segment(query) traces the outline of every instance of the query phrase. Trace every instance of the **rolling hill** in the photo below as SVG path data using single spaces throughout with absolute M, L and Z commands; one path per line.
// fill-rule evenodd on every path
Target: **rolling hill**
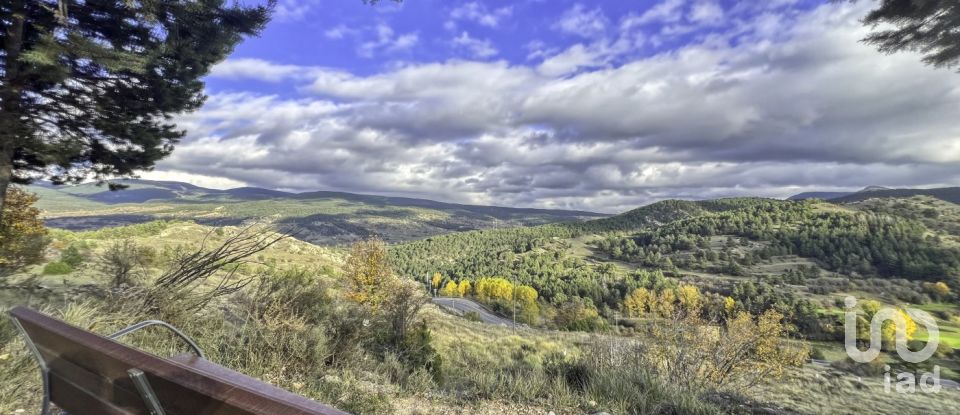
M 921 189 L 890 189 L 863 191 L 829 200 L 835 203 L 846 203 L 863 201 L 868 199 L 877 198 L 908 198 L 916 196 L 927 196 L 953 203 L 960 204 L 960 187 L 949 187 L 945 188 Z
M 127 180 L 118 182 L 128 187 L 124 190 L 110 191 L 104 186 L 89 184 L 56 187 L 43 182 L 27 188 L 39 196 L 38 207 L 43 210 L 48 226 L 74 230 L 83 230 L 160 220 L 190 220 L 209 225 L 233 225 L 253 220 L 267 220 L 280 225 L 288 225 L 299 230 L 298 238 L 322 244 L 348 242 L 362 237 L 377 236 L 389 241 L 404 241 L 446 233 L 495 227 L 524 226 L 600 218 L 608 215 L 581 211 L 467 205 L 412 198 L 382 196 L 326 191 L 295 193 L 249 187 L 222 190 L 205 188 L 185 183 L 165 181 Z
M 908 198 L 916 196 L 928 196 L 956 204 L 960 204 L 960 187 L 930 188 L 932 189 L 916 189 L 906 188 L 894 189 L 877 186 L 869 186 L 857 192 L 807 192 L 794 195 L 789 197 L 788 200 L 821 199 L 841 204 L 854 202 L 858 202 L 870 199 L 883 198 Z

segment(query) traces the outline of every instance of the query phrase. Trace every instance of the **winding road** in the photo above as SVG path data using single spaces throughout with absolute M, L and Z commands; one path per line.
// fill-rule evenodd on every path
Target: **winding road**
M 431 299 L 433 303 L 454 313 L 460 315 L 470 312 L 476 312 L 484 323 L 512 327 L 514 323 L 509 319 L 503 318 L 492 313 L 481 305 L 468 299 L 448 297 L 435 297 Z M 517 327 L 521 327 L 521 324 L 517 324 Z

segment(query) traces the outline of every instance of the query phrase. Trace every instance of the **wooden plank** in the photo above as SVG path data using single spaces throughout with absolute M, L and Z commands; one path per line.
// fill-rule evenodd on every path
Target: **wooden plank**
M 344 412 L 299 395 L 217 364 L 191 354 L 183 354 L 169 359 L 200 370 L 214 378 L 235 383 L 246 389 L 255 390 L 274 399 L 290 404 L 307 411 L 333 415 L 348 415 Z
M 22 326 L 50 367 L 53 402 L 66 409 L 74 415 L 127 414 L 148 414 L 142 403 L 133 401 L 134 388 L 127 374 L 127 369 L 136 368 L 144 371 L 165 410 L 172 415 L 341 415 L 346 413 L 315 402 L 206 361 L 180 362 L 156 356 L 70 325 L 24 307 L 15 307 L 10 313 Z
M 51 387 L 51 400 L 60 408 L 71 414 L 82 415 L 87 414 L 120 415 L 147 414 L 145 412 L 138 410 L 123 409 L 114 405 L 110 402 L 93 393 L 86 388 L 78 386 L 71 382 L 62 378 L 53 372 L 50 377 Z

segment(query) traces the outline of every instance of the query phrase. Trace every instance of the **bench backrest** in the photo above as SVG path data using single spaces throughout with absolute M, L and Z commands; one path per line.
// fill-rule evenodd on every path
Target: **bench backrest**
M 341 411 L 321 405 L 307 399 L 287 393 L 279 394 L 251 387 L 241 379 L 232 380 L 221 376 L 214 376 L 202 370 L 148 353 L 68 324 L 24 307 L 17 307 L 9 312 L 22 328 L 45 362 L 49 375 L 49 388 L 51 401 L 64 410 L 74 415 L 95 414 L 111 415 L 150 414 L 127 371 L 134 368 L 144 372 L 165 412 L 170 415 L 341 415 Z

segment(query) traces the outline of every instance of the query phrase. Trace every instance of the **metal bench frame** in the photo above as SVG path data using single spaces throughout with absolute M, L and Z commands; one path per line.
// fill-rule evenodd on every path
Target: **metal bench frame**
M 40 415 L 50 415 L 50 398 L 49 369 L 46 362 L 26 331 L 21 325 L 17 318 L 11 317 L 12 321 L 24 340 L 28 348 L 40 367 L 43 391 L 43 398 Z M 199 358 L 205 358 L 203 351 L 191 338 L 175 327 L 165 322 L 158 320 L 146 320 L 127 327 L 106 337 L 114 340 L 150 326 L 159 326 L 167 329 L 185 342 Z M 152 415 L 165 415 L 161 406 L 143 371 L 136 368 L 128 370 L 128 374 L 136 387 L 142 399 Z M 68 415 L 63 411 L 61 415 Z

